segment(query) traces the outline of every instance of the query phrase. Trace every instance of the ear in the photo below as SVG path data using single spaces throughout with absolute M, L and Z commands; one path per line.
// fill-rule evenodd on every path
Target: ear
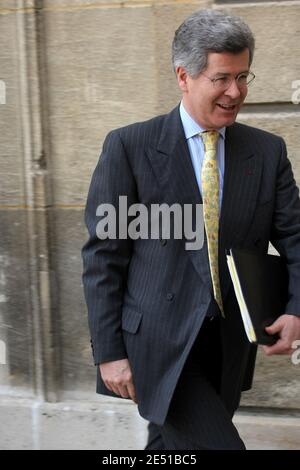
M 184 67 L 180 66 L 179 66 L 177 67 L 176 68 L 176 74 L 178 83 L 181 90 L 181 91 L 185 92 L 188 91 L 187 83 L 188 79 L 188 75 Z

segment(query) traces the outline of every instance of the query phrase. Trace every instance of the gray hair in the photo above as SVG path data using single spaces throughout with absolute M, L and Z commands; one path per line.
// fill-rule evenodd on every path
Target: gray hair
M 215 52 L 219 53 L 223 52 L 238 53 L 246 49 L 249 49 L 249 65 L 251 65 L 253 58 L 255 43 L 254 37 L 248 25 L 240 18 L 220 11 L 212 10 L 199 10 L 194 13 L 185 20 L 176 31 L 172 46 L 172 57 L 174 72 L 178 66 L 182 66 L 192 78 L 196 78 L 205 68 L 207 64 L 207 57 L 209 52 Z

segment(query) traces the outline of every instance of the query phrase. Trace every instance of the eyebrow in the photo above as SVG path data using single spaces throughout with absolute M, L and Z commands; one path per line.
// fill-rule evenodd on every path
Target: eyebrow
M 227 73 L 225 72 L 221 73 L 223 72 L 218 72 L 217 71 L 216 76 L 220 75 L 223 76 L 230 76 L 231 74 L 227 72 Z M 237 74 L 238 75 L 245 73 L 248 73 L 249 71 L 249 69 L 242 71 Z

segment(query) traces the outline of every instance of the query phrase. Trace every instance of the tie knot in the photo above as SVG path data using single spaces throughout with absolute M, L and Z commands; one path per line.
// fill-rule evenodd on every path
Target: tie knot
M 217 143 L 219 136 L 219 132 L 214 130 L 210 131 L 204 131 L 200 133 L 200 135 L 203 141 L 205 149 L 206 152 L 210 150 L 212 150 L 216 151 Z

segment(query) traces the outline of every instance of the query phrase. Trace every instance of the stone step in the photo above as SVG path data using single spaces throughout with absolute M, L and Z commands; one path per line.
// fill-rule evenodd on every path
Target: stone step
M 116 450 L 143 449 L 147 438 L 147 422 L 139 416 L 135 405 L 127 401 L 102 397 L 93 400 L 81 401 L 72 400 L 56 403 L 46 403 L 27 398 L 7 397 L 0 397 L 0 450 L 24 449 L 75 450 Z M 239 411 L 235 416 L 234 421 L 248 449 L 299 449 L 300 439 L 300 423 L 299 414 L 279 414 L 253 411 Z

